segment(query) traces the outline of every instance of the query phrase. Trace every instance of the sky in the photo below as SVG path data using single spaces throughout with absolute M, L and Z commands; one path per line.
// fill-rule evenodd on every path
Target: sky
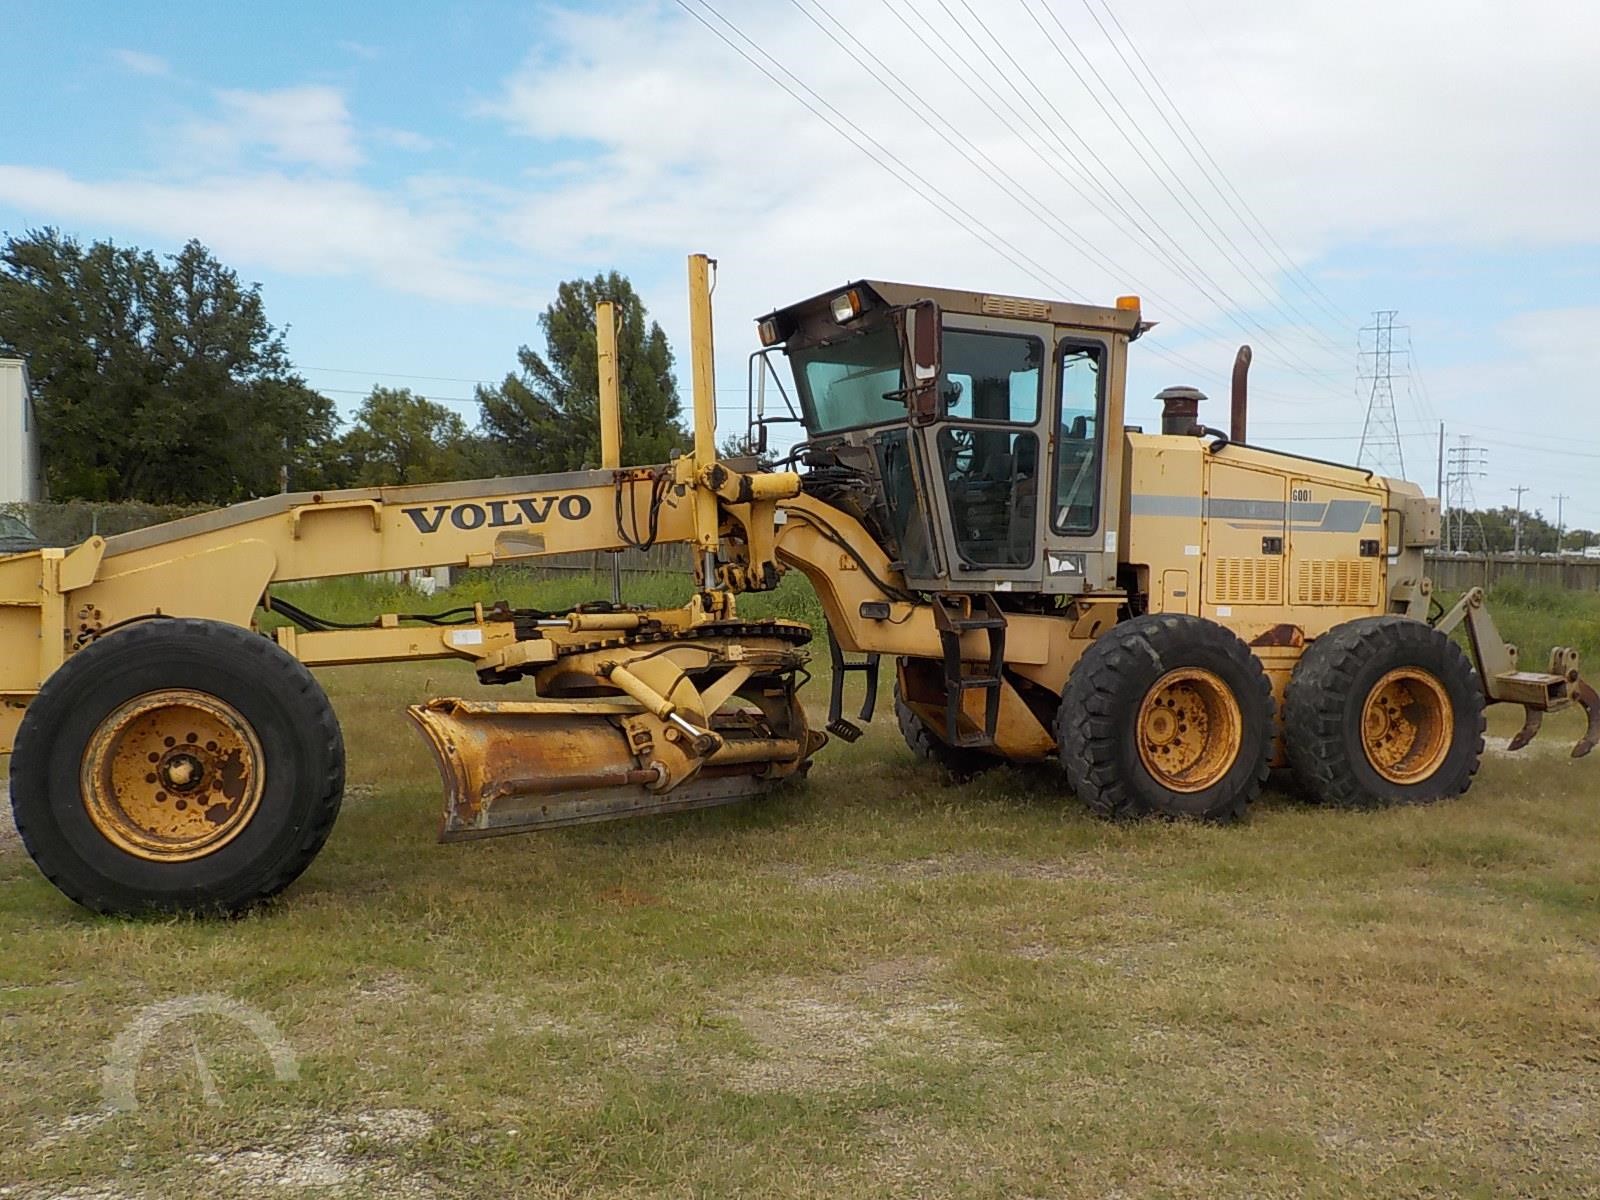
M 1394 310 L 1393 388 L 1404 474 L 1435 492 L 1440 421 L 1451 446 L 1487 447 L 1485 468 L 1469 480 L 1478 506 L 1523 503 L 1571 526 L 1600 529 L 1600 423 L 1586 389 L 1600 378 L 1600 138 L 1600 12 L 1581 0 L 1528 0 L 1515 10 L 1474 0 L 1346 0 L 1267 5 L 1256 0 L 671 0 L 637 3 L 345 3 L 266 7 L 167 0 L 160 6 L 9 0 L 6 22 L 14 65 L 0 80 L 0 231 L 45 227 L 170 253 L 195 237 L 262 291 L 299 370 L 348 414 L 374 384 L 409 387 L 475 417 L 472 386 L 510 371 L 561 280 L 616 268 L 629 275 L 687 366 L 686 254 L 716 257 L 718 407 L 723 433 L 742 426 L 755 316 L 855 278 L 875 278 L 1107 304 L 1135 292 L 1156 328 L 1132 347 L 1127 419 L 1155 428 L 1161 387 L 1191 383 L 1213 397 L 1201 417 L 1225 426 L 1228 370 L 1240 342 L 1254 346 L 1251 441 L 1354 462 L 1373 388 L 1373 313 Z M 1394 445 L 1374 443 L 1365 461 L 1399 474 Z

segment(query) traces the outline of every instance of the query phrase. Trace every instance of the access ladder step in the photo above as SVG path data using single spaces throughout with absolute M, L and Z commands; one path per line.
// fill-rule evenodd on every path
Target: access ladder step
M 879 668 L 880 656 L 876 653 L 868 653 L 859 661 L 850 661 L 841 648 L 834 632 L 830 629 L 828 638 L 832 665 L 827 730 L 846 742 L 855 742 L 864 731 L 843 716 L 843 692 L 845 680 L 849 674 L 858 673 L 864 677 L 865 693 L 857 719 L 868 724 L 873 718 L 879 684 Z
M 935 597 L 933 612 L 942 647 L 946 704 L 945 741 L 955 748 L 992 749 L 998 722 L 1003 675 L 1006 617 L 991 594 L 981 593 L 971 596 L 948 595 Z M 978 669 L 969 671 L 961 647 L 963 635 L 970 632 L 986 634 L 988 656 Z M 981 726 L 965 716 L 963 698 L 967 691 L 985 692 L 984 719 Z

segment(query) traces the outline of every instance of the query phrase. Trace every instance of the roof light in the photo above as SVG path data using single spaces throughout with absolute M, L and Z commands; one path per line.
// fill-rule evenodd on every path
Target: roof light
M 861 313 L 861 301 L 858 292 L 853 289 L 833 298 L 830 305 L 833 317 L 837 323 L 842 324 L 848 323 Z
M 769 347 L 780 341 L 776 321 L 771 318 L 760 322 L 758 326 L 758 335 L 763 347 Z
M 1141 301 L 1139 296 L 1135 295 L 1125 295 L 1117 298 L 1115 304 L 1116 309 L 1138 312 L 1141 307 Z

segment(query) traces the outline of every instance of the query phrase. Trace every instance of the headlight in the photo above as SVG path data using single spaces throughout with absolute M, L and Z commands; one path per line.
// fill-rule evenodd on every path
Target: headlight
M 858 293 L 853 289 L 834 297 L 830 306 L 833 317 L 838 324 L 845 324 L 859 316 L 861 311 L 861 301 Z

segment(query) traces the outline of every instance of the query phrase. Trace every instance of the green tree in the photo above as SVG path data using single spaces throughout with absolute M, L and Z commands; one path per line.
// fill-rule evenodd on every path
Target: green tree
M 1464 522 L 1466 533 L 1466 549 L 1485 549 L 1491 553 L 1510 553 L 1517 544 L 1517 510 L 1511 506 L 1500 506 L 1493 509 L 1458 511 L 1449 513 L 1450 529 L 1455 530 L 1458 522 Z M 1521 512 L 1521 545 L 1524 553 L 1530 554 L 1550 552 L 1557 550 L 1557 527 L 1538 510 Z M 1574 544 L 1573 535 L 1569 532 L 1562 544 L 1570 546 Z
M 359 408 L 350 430 L 339 440 L 344 479 L 352 486 L 383 486 L 443 481 L 471 477 L 480 472 L 481 447 L 458 414 L 407 389 L 375 387 Z
M 556 299 L 539 318 L 548 348 L 544 356 L 524 345 L 518 352 L 520 370 L 495 387 L 478 387 L 477 396 L 483 411 L 481 430 L 499 457 L 498 469 L 506 473 L 559 471 L 599 465 L 598 374 L 594 317 L 595 302 L 608 298 L 616 302 L 623 433 L 622 452 L 626 464 L 664 463 L 674 450 L 687 449 L 690 438 L 680 424 L 681 407 L 672 370 L 673 356 L 663 331 L 649 316 L 627 278 L 614 271 L 588 279 L 560 283 Z
M 0 352 L 25 357 L 34 384 L 46 483 L 55 499 L 141 500 L 159 503 L 227 502 L 279 490 L 286 467 L 290 487 L 318 486 L 315 467 L 338 422 L 333 405 L 292 372 L 282 336 L 267 320 L 258 285 L 245 285 L 195 240 L 163 261 L 150 252 L 101 241 L 85 246 L 51 228 L 8 238 L 0 252 Z

